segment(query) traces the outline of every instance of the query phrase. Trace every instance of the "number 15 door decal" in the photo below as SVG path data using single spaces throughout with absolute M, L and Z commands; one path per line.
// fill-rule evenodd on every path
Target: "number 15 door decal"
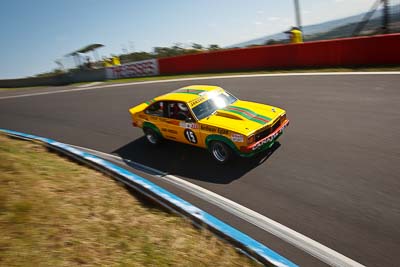
M 187 128 L 184 132 L 185 138 L 191 143 L 197 144 L 195 143 L 197 143 L 197 139 L 195 134 L 192 130 L 188 129 Z

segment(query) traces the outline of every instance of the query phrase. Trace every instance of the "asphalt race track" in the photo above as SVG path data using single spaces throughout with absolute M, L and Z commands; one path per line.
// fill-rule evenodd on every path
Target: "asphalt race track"
M 223 79 L 219 78 L 196 81 L 182 81 L 97 88 L 86 90 L 27 96 L 18 98 L 3 98 L 7 96 L 68 90 L 72 87 L 10 90 L 0 91 L 0 127 L 55 139 L 59 141 L 116 155 L 174 175 L 214 192 L 268 217 L 366 266 L 400 266 L 400 75 L 328 75 L 322 76 L 254 77 Z M 140 129 L 132 128 L 128 108 L 159 95 L 189 84 L 208 84 L 221 86 L 242 99 L 272 104 L 286 109 L 291 123 L 273 150 L 254 159 L 239 159 L 227 166 L 217 166 L 205 150 L 169 142 L 156 149 L 147 145 Z M 143 175 L 238 228 L 301 266 L 327 266 L 319 260 L 266 232 L 210 204 L 153 177 Z

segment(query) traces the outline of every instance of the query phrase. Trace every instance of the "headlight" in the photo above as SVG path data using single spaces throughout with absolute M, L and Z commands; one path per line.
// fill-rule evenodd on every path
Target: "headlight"
M 255 135 L 251 135 L 251 136 L 247 138 L 247 143 L 248 145 L 254 143 L 255 137 Z
M 286 113 L 282 115 L 280 121 L 281 119 L 281 123 L 282 123 L 286 120 Z

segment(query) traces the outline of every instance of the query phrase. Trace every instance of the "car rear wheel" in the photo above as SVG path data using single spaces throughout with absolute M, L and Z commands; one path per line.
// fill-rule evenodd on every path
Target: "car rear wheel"
M 211 154 L 216 161 L 221 164 L 226 164 L 224 163 L 228 162 L 232 155 L 232 151 L 231 150 L 225 143 L 217 141 L 215 141 L 211 143 L 210 148 Z
M 150 128 L 145 128 L 144 130 L 145 136 L 148 142 L 153 145 L 158 145 L 162 140 L 162 139 L 157 132 Z

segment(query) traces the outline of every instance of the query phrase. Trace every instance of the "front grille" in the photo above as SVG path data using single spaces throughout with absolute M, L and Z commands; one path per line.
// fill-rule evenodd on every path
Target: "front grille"
M 275 121 L 272 126 L 268 126 L 268 127 L 264 129 L 260 132 L 256 134 L 255 135 L 255 142 L 256 142 L 266 137 L 275 131 L 280 127 L 282 121 L 279 119 Z

